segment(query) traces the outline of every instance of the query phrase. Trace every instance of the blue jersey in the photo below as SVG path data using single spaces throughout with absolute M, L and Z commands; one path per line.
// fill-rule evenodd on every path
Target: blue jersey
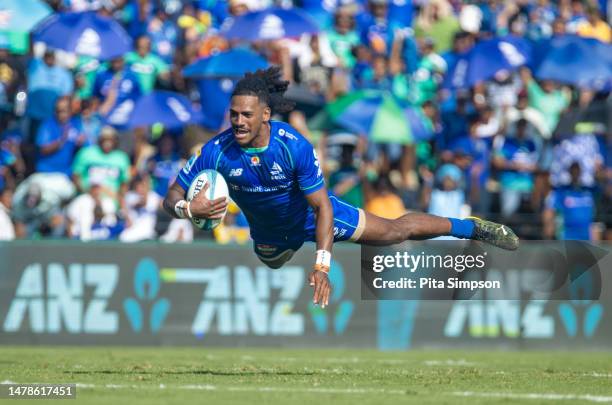
M 595 202 L 593 196 L 593 190 L 586 187 L 577 187 L 567 186 L 555 190 L 550 194 L 546 202 L 548 207 L 557 211 L 563 217 L 563 239 L 568 240 L 590 240 L 590 226 L 593 221 L 595 212 Z
M 194 156 L 189 160 L 177 177 L 177 182 L 183 189 L 187 190 L 192 181 L 203 169 L 216 169 L 226 179 L 231 197 L 243 211 L 249 223 L 253 240 L 278 241 L 278 242 L 301 241 L 308 239 L 311 226 L 308 217 L 313 215 L 305 196 L 324 187 L 324 181 L 315 150 L 309 142 L 290 125 L 277 121 L 270 121 L 270 140 L 267 148 L 243 148 L 235 142 L 232 130 L 228 129 L 211 140 Z

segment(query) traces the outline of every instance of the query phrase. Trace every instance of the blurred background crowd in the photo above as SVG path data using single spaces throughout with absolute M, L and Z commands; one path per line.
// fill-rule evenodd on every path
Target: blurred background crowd
M 225 223 L 211 234 L 195 232 L 188 221 L 171 219 L 159 208 L 162 198 L 187 158 L 227 125 L 229 98 L 236 81 L 246 72 L 277 64 L 292 85 L 286 95 L 298 105 L 289 115 L 275 118 L 288 121 L 317 147 L 331 190 L 350 203 L 391 219 L 413 209 L 453 217 L 477 215 L 505 222 L 525 239 L 612 239 L 611 97 L 612 81 L 612 1 L 578 0 L 455 1 L 441 0 L 34 0 L 0 0 L 0 238 L 64 238 L 98 240 L 190 242 L 194 238 L 213 238 L 220 243 L 248 243 L 248 225 L 237 207 L 230 207 Z

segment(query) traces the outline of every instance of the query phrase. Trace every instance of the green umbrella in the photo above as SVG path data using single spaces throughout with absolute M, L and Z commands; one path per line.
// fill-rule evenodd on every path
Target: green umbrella
M 313 130 L 331 129 L 335 124 L 360 134 L 365 134 L 371 141 L 379 143 L 388 143 L 411 144 L 413 140 L 411 128 L 402 108 L 395 100 L 391 94 L 387 92 L 372 90 L 360 90 L 349 94 L 327 105 L 324 110 L 311 119 L 309 123 Z

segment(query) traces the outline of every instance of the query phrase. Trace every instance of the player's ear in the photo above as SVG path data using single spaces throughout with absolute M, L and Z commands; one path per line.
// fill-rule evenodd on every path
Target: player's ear
M 267 105 L 264 109 L 263 114 L 263 121 L 266 122 L 270 121 L 271 117 L 271 108 L 268 106 Z

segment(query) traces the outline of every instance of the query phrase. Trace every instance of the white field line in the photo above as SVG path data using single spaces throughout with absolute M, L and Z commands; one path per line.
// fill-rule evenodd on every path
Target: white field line
M 595 372 L 591 373 L 587 373 L 583 374 L 583 376 L 601 378 L 612 378 L 612 373 L 602 373 Z
M 513 393 L 491 392 L 474 392 L 466 391 L 464 392 L 453 392 L 453 395 L 457 396 L 470 397 L 493 398 L 518 399 L 544 400 L 557 401 L 563 400 L 572 401 L 580 400 L 601 403 L 612 403 L 612 396 L 601 396 L 586 394 L 577 395 L 571 394 L 539 393 Z
M 457 360 L 448 359 L 446 360 L 427 360 L 422 363 L 428 366 L 475 366 L 479 363 L 469 362 L 464 359 L 461 359 Z
M 167 389 L 213 391 L 226 392 L 253 392 L 327 394 L 355 394 L 359 395 L 368 394 L 406 395 L 406 390 L 373 388 L 322 388 L 315 387 L 309 388 L 268 386 L 260 387 L 228 386 L 219 386 L 204 384 L 197 384 L 168 386 L 164 384 L 155 385 L 119 384 L 101 384 L 76 383 L 77 388 L 88 389 Z M 539 400 L 561 401 L 559 400 L 572 401 L 579 400 L 600 403 L 612 403 L 612 396 L 602 396 L 587 394 L 567 394 L 543 393 L 479 392 L 465 391 L 445 393 L 449 395 L 468 397 L 495 398 Z M 4 379 L 0 384 L 16 384 L 16 382 Z
M 316 360 L 316 362 L 335 363 L 360 363 L 395 364 L 404 364 L 408 363 L 415 364 L 416 360 L 400 359 L 365 359 L 357 357 L 337 358 L 330 357 Z M 422 363 L 428 366 L 475 366 L 480 363 L 469 362 L 464 359 L 452 360 L 454 359 L 446 359 L 444 360 L 426 360 Z M 307 361 L 309 359 L 290 357 L 283 357 L 276 359 L 281 362 Z M 256 360 L 250 356 L 243 356 L 242 360 Z

